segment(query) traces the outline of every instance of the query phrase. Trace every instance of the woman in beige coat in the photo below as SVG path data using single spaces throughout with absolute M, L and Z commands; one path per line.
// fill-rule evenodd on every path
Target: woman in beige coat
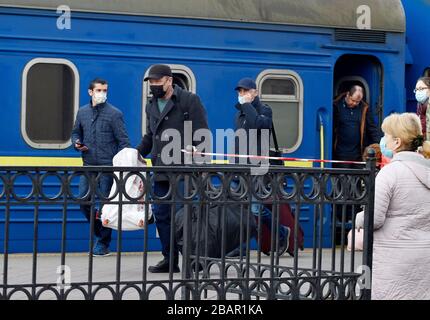
M 374 235 L 372 281 L 372 299 L 430 299 L 430 160 L 426 160 L 420 153 L 416 152 L 423 144 L 423 140 L 421 124 L 417 115 L 412 113 L 391 114 L 383 121 L 382 128 L 385 135 L 381 140 L 381 150 L 384 155 L 392 158 L 391 162 L 380 170 L 376 178 L 374 218 Z M 363 227 L 363 213 L 357 215 L 356 223 L 358 227 Z M 423 147 L 425 151 L 429 149 L 430 143 L 425 142 Z

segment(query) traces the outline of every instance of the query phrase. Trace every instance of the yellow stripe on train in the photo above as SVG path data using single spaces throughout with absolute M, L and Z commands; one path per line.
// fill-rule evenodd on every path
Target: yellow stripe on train
M 67 167 L 80 166 L 84 165 L 81 158 L 57 157 L 32 157 L 2 156 L 0 159 L 0 165 L 5 166 L 63 166 Z
M 83 164 L 81 158 L 53 157 L 18 157 L 4 156 L 0 158 L 0 166 L 52 166 L 67 167 L 82 166 Z M 305 161 L 284 161 L 284 166 L 289 167 L 312 167 L 314 163 Z M 212 164 L 227 164 L 230 162 L 227 160 L 211 160 Z M 148 166 L 152 167 L 152 163 L 151 159 L 146 159 Z
M 82 158 L 54 157 L 22 157 L 2 156 L 0 159 L 0 166 L 28 166 L 32 167 L 39 166 L 49 166 L 68 167 L 83 166 Z M 151 159 L 146 159 L 148 167 L 153 165 Z
M 287 167 L 313 167 L 313 163 L 312 162 L 304 161 L 284 161 L 284 166 Z M 211 160 L 211 163 L 214 164 L 229 164 L 229 160 Z
M 313 162 L 307 161 L 284 161 L 284 166 L 289 167 L 313 167 Z

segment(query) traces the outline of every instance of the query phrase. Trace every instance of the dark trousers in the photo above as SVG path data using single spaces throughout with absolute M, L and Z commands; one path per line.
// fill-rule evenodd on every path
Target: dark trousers
M 155 217 L 155 221 L 161 243 L 163 256 L 168 260 L 170 256 L 170 251 L 171 245 L 170 241 L 171 233 L 171 204 L 153 204 L 153 213 Z M 169 187 L 170 185 L 168 181 L 155 181 L 154 184 L 154 194 L 158 197 L 162 197 L 168 193 Z M 184 187 L 183 182 L 179 182 L 177 188 L 179 190 L 174 190 L 171 192 L 176 192 L 183 196 L 183 189 Z M 178 248 L 174 237 L 173 245 L 173 249 L 174 259 L 177 259 L 178 255 Z M 174 214 L 183 206 L 180 199 L 178 199 L 178 195 L 175 196 L 178 202 L 175 206 Z
M 103 227 L 101 220 L 95 216 L 94 219 L 94 235 L 99 239 L 97 240 L 106 246 L 109 247 L 111 241 L 111 237 L 112 229 Z M 113 182 L 113 178 L 109 175 L 101 175 L 97 183 L 97 188 L 101 195 L 108 198 Z M 82 175 L 80 178 L 79 189 L 79 198 L 84 197 L 88 191 L 89 187 L 89 183 L 86 176 Z M 91 205 L 81 205 L 80 208 L 89 222 L 91 218 Z M 84 199 L 87 200 L 91 198 L 91 195 L 87 195 Z M 94 215 L 96 215 L 96 207 L 93 210 Z M 92 177 L 94 177 L 97 175 L 93 172 Z M 100 212 L 101 207 L 99 205 L 98 211 Z M 97 191 L 96 196 L 97 198 Z

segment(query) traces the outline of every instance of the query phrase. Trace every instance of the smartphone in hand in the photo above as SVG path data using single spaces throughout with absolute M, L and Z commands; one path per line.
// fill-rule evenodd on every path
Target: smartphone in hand
M 81 151 L 87 151 L 88 149 L 88 148 L 85 144 L 81 143 L 78 139 L 75 143 L 76 148 Z

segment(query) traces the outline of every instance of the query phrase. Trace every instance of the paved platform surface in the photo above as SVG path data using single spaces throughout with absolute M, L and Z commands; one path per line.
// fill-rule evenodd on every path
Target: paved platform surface
M 8 285 L 27 285 L 32 283 L 33 257 L 28 254 L 10 254 L 8 259 L 7 280 Z M 36 283 L 40 284 L 57 283 L 60 276 L 59 269 L 62 257 L 58 254 L 39 254 L 36 261 L 37 271 Z M 144 281 L 143 263 L 144 259 L 143 253 L 121 253 L 120 273 L 120 281 Z M 93 258 L 93 265 L 92 282 L 115 282 L 117 275 L 118 262 L 116 253 L 110 256 Z M 66 267 L 70 272 L 70 283 L 88 282 L 90 257 L 85 253 L 71 253 L 66 255 Z M 356 252 L 353 266 L 351 269 L 351 253 L 344 249 L 344 272 L 356 271 L 358 266 L 362 264 L 362 252 Z M 310 248 L 299 253 L 298 262 L 298 269 L 312 268 L 313 260 L 313 252 Z M 331 270 L 332 264 L 332 250 L 324 249 L 321 256 L 322 270 Z M 153 274 L 146 271 L 147 288 L 155 281 L 164 282 L 167 287 L 168 274 Z M 147 257 L 147 266 L 154 265 L 161 259 L 161 254 L 157 252 L 148 252 Z M 280 258 L 279 266 L 293 267 L 294 259 L 287 254 Z M 160 287 L 152 291 L 148 299 L 166 299 L 166 295 Z M 137 291 L 130 287 L 123 295 L 121 299 L 140 299 Z M 106 289 L 102 289 L 96 294 L 95 299 L 112 299 L 112 294 Z M 0 285 L 4 284 L 4 256 L 0 254 Z M 340 272 L 341 249 L 337 247 L 335 257 L 335 269 Z M 84 295 L 75 289 L 67 298 L 77 300 L 84 299 Z M 47 291 L 41 295 L 40 299 L 52 300 L 57 298 L 54 293 Z M 23 292 L 16 292 L 10 299 L 28 299 Z M 220 269 L 212 268 L 210 278 L 220 278 Z M 252 262 L 256 262 L 258 257 L 256 251 L 251 251 L 250 258 Z M 262 263 L 270 264 L 270 257 L 261 254 Z M 217 294 L 209 292 L 204 298 L 209 299 L 215 299 Z M 181 273 L 173 274 L 173 279 L 181 279 Z M 234 270 L 230 270 L 231 277 L 236 277 Z M 180 299 L 181 292 L 178 292 L 174 299 Z

